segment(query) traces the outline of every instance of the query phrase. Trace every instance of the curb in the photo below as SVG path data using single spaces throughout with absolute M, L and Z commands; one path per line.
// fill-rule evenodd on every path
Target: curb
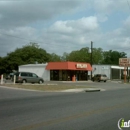
M 103 89 L 97 88 L 99 89 L 95 88 L 86 88 L 88 89 L 84 88 L 80 88 L 82 89 L 70 89 L 59 91 L 62 92 L 93 92 L 106 91 Z
M 99 89 L 95 89 L 91 90 L 85 90 L 85 92 L 98 92 L 102 90 Z

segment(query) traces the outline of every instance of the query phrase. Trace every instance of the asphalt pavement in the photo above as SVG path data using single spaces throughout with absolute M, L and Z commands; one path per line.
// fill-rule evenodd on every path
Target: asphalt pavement
M 76 93 L 56 92 L 57 93 L 49 92 L 51 93 L 45 92 L 29 91 L 14 89 L 0 87 L 0 130 L 118 130 L 118 126 L 117 126 L 119 119 L 124 118 L 125 122 L 126 121 L 130 120 L 129 111 L 130 113 L 130 93 L 129 84 L 122 84 L 110 82 L 106 83 L 102 82 L 100 83 L 88 83 L 94 86 L 100 87 L 106 89 L 106 91 L 96 92 L 80 92 Z M 79 85 L 84 85 L 87 83 L 76 84 Z M 127 127 L 122 129 L 128 129 Z M 110 90 L 108 88 L 111 86 Z

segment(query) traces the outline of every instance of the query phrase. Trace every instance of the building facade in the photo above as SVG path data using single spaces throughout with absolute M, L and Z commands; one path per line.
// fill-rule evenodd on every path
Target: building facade
M 49 62 L 47 66 L 46 67 L 47 70 L 50 70 L 50 80 L 66 81 L 78 80 L 79 81 L 84 80 L 88 80 L 88 71 L 92 71 L 92 68 L 90 64 L 89 63 L 73 62 Z
M 75 80 L 80 81 L 88 81 L 86 80 L 91 79 L 91 72 L 92 70 L 92 75 L 99 74 L 106 74 L 109 79 L 123 79 L 124 71 L 124 67 L 115 66 L 111 65 L 94 65 L 91 67 L 92 66 L 88 63 L 74 62 L 48 62 L 50 63 L 42 64 L 31 64 L 23 65 L 19 66 L 19 70 L 17 71 L 27 72 L 31 72 L 35 73 L 40 77 L 41 77 L 46 81 L 52 81 L 50 80 L 57 81 L 71 81 Z M 127 75 L 128 77 L 130 73 L 130 69 L 128 66 L 127 71 Z
M 124 67 L 117 66 L 111 65 L 93 65 L 92 68 L 93 68 L 92 73 L 93 75 L 98 74 L 106 74 L 109 79 L 120 79 L 118 80 L 123 79 L 124 75 Z M 128 77 L 130 73 L 130 69 L 128 66 L 127 71 L 127 75 Z
M 92 69 L 92 68 L 90 64 L 89 63 L 73 62 L 50 62 L 46 64 L 33 64 L 23 65 L 19 66 L 19 71 L 27 72 L 31 72 L 35 73 L 39 76 L 41 77 L 46 81 L 54 80 L 59 81 L 65 81 L 80 80 L 80 81 L 84 80 L 88 80 L 88 72 L 93 70 Z
M 18 71 L 21 72 L 30 72 L 35 73 L 40 77 L 41 77 L 46 81 L 50 81 L 50 72 L 51 71 L 47 70 L 46 69 L 47 64 L 28 64 L 26 65 L 20 65 Z

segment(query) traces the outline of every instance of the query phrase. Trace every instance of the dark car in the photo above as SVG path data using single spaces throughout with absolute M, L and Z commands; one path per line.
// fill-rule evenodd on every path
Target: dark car
M 44 79 L 38 76 L 34 73 L 28 72 L 17 72 L 16 74 L 15 72 L 16 79 L 16 83 L 37 83 L 42 84 L 44 81 Z
M 104 74 L 96 74 L 96 76 L 95 74 L 93 78 L 92 76 L 92 81 L 98 81 L 98 82 L 102 81 L 106 82 L 108 79 L 108 77 Z

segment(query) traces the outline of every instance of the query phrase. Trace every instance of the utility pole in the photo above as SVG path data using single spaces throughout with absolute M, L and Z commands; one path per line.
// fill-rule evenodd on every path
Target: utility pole
M 91 40 L 91 68 L 93 63 L 93 61 L 92 63 L 93 59 L 93 42 Z M 91 80 L 92 78 L 92 70 L 91 72 Z

